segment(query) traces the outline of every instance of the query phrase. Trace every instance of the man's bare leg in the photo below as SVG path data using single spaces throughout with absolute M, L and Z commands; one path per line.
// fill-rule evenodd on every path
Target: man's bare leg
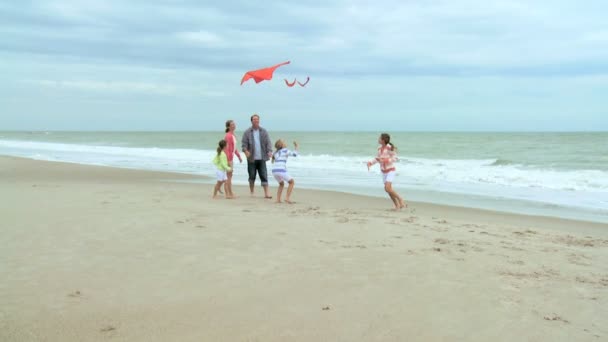
M 263 189 L 264 189 L 265 197 L 265 198 L 269 199 L 273 197 L 269 194 L 269 190 L 268 185 L 262 185 Z

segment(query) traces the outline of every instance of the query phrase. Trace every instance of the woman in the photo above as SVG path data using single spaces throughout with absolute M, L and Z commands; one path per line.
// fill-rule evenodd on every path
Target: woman
M 228 161 L 228 163 L 231 169 L 227 173 L 227 179 L 225 187 L 226 193 L 226 198 L 235 198 L 232 188 L 233 164 L 234 155 L 236 155 L 242 164 L 242 159 L 239 152 L 237 148 L 237 141 L 236 137 L 234 133 L 236 129 L 236 125 L 233 120 L 227 120 L 226 123 L 226 128 L 225 130 L 226 134 L 224 139 L 227 143 L 225 151 Z

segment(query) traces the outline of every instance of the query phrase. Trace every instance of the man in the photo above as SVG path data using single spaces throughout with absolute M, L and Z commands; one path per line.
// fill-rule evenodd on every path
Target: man
M 242 138 L 242 150 L 246 155 L 248 164 L 249 184 L 251 194 L 253 197 L 254 191 L 254 186 L 256 178 L 256 172 L 258 173 L 265 193 L 265 198 L 269 199 L 273 197 L 269 195 L 268 188 L 268 184 L 266 162 L 272 157 L 272 145 L 271 140 L 267 131 L 259 125 L 260 121 L 260 118 L 258 114 L 253 114 L 250 119 L 252 124 L 252 126 L 245 131 Z

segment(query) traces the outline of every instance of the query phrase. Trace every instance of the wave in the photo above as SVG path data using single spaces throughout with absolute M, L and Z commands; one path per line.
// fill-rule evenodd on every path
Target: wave
M 496 159 L 495 161 L 490 164 L 490 166 L 499 166 L 512 165 L 517 164 L 512 161 L 505 159 Z
M 494 159 L 439 159 L 402 156 L 397 163 L 398 175 L 394 185 L 408 188 L 510 198 L 533 198 L 548 203 L 575 202 L 583 206 L 602 207 L 608 202 L 608 172 L 600 170 L 560 170 L 525 167 L 508 160 Z M 153 148 L 73 144 L 7 140 L 0 140 L 0 154 L 5 154 L 37 159 L 99 165 L 213 175 L 214 171 L 211 160 L 216 152 L 211 149 Z M 337 188 L 375 188 L 379 186 L 380 172 L 377 166 L 368 171 L 365 163 L 374 156 L 343 156 L 328 154 L 305 154 L 289 159 L 288 166 L 293 175 L 298 178 L 299 184 L 330 189 Z M 236 164 L 236 172 L 246 173 L 246 166 Z

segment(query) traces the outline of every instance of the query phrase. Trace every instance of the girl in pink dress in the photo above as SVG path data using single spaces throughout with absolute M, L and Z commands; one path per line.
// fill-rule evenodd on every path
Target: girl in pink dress
M 226 144 L 225 152 L 227 156 L 229 167 L 230 165 L 231 170 L 227 172 L 227 178 L 225 187 L 226 191 L 226 198 L 235 198 L 232 188 L 233 165 L 233 161 L 235 154 L 238 158 L 240 163 L 242 163 L 242 159 L 239 152 L 237 148 L 237 141 L 236 137 L 234 133 L 236 129 L 236 125 L 233 120 L 227 120 L 226 123 L 226 134 L 224 139 L 227 145 Z

